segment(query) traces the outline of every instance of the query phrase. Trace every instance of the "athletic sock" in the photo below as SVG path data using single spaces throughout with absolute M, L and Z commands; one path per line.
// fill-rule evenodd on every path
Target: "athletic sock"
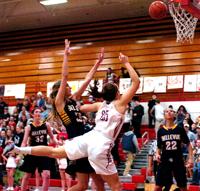
M 32 147 L 19 147 L 15 146 L 14 148 L 14 152 L 18 154 L 20 154 L 27 155 L 27 154 L 31 155 L 31 151 Z

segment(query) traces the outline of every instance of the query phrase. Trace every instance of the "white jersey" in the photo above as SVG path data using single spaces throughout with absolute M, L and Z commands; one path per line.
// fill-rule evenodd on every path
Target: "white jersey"
M 71 160 L 76 160 L 80 158 L 88 157 L 89 162 L 94 169 L 97 174 L 107 175 L 111 175 L 117 173 L 117 170 L 112 156 L 111 151 L 114 145 L 114 142 L 118 135 L 121 129 L 124 119 L 124 115 L 118 112 L 115 107 L 113 102 L 107 105 L 106 102 L 103 102 L 101 107 L 97 113 L 95 119 L 96 125 L 93 130 L 81 136 L 76 137 L 72 139 L 66 140 L 64 147 L 68 157 Z
M 96 115 L 95 121 L 96 125 L 94 128 L 95 131 L 99 131 L 100 132 L 106 137 L 112 140 L 115 140 L 117 137 L 120 131 L 124 121 L 124 115 L 118 112 L 115 107 L 114 103 L 112 102 L 109 104 L 108 104 L 104 101 L 102 104 L 101 108 L 99 110 Z

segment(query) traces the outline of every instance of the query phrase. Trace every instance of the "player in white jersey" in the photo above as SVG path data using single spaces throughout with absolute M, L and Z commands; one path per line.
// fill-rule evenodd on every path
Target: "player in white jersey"
M 80 110 L 84 112 L 98 112 L 96 118 L 96 126 L 94 129 L 87 133 L 78 137 L 65 141 L 65 145 L 58 148 L 54 148 L 46 146 L 26 147 L 14 147 L 14 151 L 18 153 L 25 154 L 29 154 L 39 156 L 46 156 L 56 158 L 61 158 L 68 157 L 71 161 L 80 158 L 87 157 L 91 165 L 95 170 L 97 174 L 100 174 L 103 179 L 107 182 L 110 187 L 112 191 L 117 191 L 121 190 L 121 186 L 116 168 L 111 154 L 111 150 L 114 145 L 114 141 L 116 138 L 120 130 L 122 125 L 125 112 L 128 104 L 131 100 L 139 86 L 139 78 L 133 67 L 131 65 L 128 60 L 128 57 L 120 53 L 119 57 L 120 61 L 124 64 L 126 68 L 129 73 L 132 83 L 125 93 L 120 96 L 117 84 L 108 83 L 104 85 L 101 94 L 105 102 L 99 102 L 91 104 L 88 104 L 81 106 Z

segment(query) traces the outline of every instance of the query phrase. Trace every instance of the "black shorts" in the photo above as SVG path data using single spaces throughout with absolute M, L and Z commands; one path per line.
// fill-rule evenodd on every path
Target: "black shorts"
M 28 173 L 35 173 L 35 171 L 37 168 L 39 172 L 42 172 L 44 170 L 50 170 L 51 161 L 49 160 L 52 160 L 48 157 L 34 156 L 30 155 L 26 155 L 24 158 L 24 161 L 21 167 L 20 168 L 21 171 Z
M 181 160 L 176 160 L 172 162 L 167 161 L 159 163 L 156 179 L 156 185 L 163 186 L 172 184 L 173 180 L 173 175 L 176 181 L 178 187 L 182 187 L 183 188 L 187 186 L 186 169 L 184 163 L 184 161 L 180 159 Z
M 66 174 L 67 173 L 71 175 L 74 175 L 76 172 L 90 174 L 88 173 L 93 173 L 95 172 L 91 165 L 90 164 L 88 160 L 88 158 L 83 158 L 73 161 L 68 161 L 68 165 L 66 170 Z

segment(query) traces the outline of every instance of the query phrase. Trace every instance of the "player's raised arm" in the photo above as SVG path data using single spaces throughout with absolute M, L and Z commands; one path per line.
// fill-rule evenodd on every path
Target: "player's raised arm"
M 125 106 L 130 102 L 135 94 L 135 93 L 137 90 L 139 86 L 140 82 L 139 77 L 135 70 L 131 65 L 129 62 L 128 58 L 129 57 L 125 55 L 121 53 L 120 52 L 119 58 L 122 63 L 126 68 L 129 74 L 132 81 L 131 85 L 125 93 L 121 96 L 119 101 L 120 105 Z
M 98 58 L 97 62 L 95 64 L 91 69 L 86 76 L 84 81 L 80 88 L 79 88 L 77 92 L 76 92 L 72 95 L 74 99 L 79 99 L 80 97 L 83 93 L 94 76 L 94 75 L 96 72 L 99 66 L 102 62 L 104 58 L 104 48 L 101 48 L 101 51 Z
M 70 40 L 69 42 L 66 38 L 65 40 L 65 46 L 63 62 L 62 66 L 61 79 L 61 83 L 56 97 L 55 102 L 56 107 L 60 107 L 60 105 L 64 104 L 64 100 L 66 88 L 68 75 L 68 56 L 70 53 Z

